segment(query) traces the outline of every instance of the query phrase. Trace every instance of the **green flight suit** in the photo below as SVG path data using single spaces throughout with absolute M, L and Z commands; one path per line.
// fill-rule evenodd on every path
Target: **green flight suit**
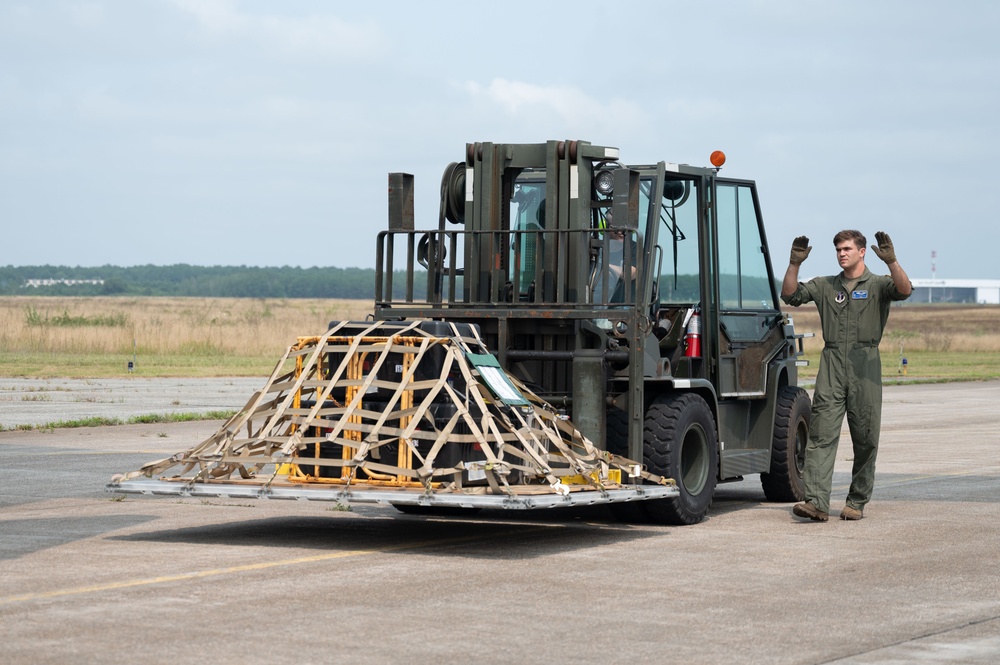
M 817 304 L 825 346 L 820 359 L 813 400 L 809 440 L 806 448 L 804 473 L 805 499 L 823 512 L 828 512 L 835 458 L 844 416 L 846 412 L 854 453 L 852 480 L 846 504 L 861 511 L 871 498 L 880 430 L 882 397 L 881 362 L 878 346 L 888 317 L 891 303 L 905 299 L 889 275 L 874 275 L 867 267 L 851 291 L 846 288 L 842 274 L 815 278 L 805 283 L 800 282 L 795 293 L 781 298 L 787 304 L 795 307 L 813 300 Z

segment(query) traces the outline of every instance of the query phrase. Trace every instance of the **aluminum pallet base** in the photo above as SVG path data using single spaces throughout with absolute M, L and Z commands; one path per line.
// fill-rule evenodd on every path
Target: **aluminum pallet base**
M 523 510 L 582 506 L 666 498 L 679 495 L 678 489 L 672 485 L 632 485 L 609 490 L 583 489 L 561 495 L 556 493 L 503 495 L 493 494 L 430 493 L 372 488 L 359 486 L 345 487 L 285 484 L 258 485 L 229 483 L 192 483 L 147 479 L 133 479 L 107 484 L 107 491 L 115 493 L 244 499 L 271 499 L 329 501 L 345 504 L 360 503 L 471 508 L 515 509 Z

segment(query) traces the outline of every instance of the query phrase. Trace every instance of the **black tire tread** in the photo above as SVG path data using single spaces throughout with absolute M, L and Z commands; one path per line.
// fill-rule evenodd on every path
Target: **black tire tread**
M 677 395 L 664 395 L 657 398 L 648 409 L 644 427 L 644 461 L 651 472 L 672 477 L 670 465 L 675 453 L 675 447 L 683 441 L 683 432 L 679 432 L 679 424 L 687 413 L 694 413 L 704 417 L 705 431 L 711 451 L 709 475 L 707 485 L 697 497 L 688 494 L 680 479 L 676 478 L 681 490 L 681 496 L 644 502 L 647 513 L 652 521 L 660 524 L 685 525 L 695 524 L 703 520 L 712 503 L 719 470 L 718 437 L 715 422 L 708 404 L 695 393 L 684 393 Z
M 761 474 L 761 484 L 766 498 L 773 502 L 794 502 L 803 500 L 804 494 L 803 481 L 790 456 L 795 454 L 795 436 L 800 418 L 804 416 L 807 428 L 811 414 L 811 403 L 805 390 L 796 386 L 784 386 L 778 393 L 772 446 L 770 472 Z

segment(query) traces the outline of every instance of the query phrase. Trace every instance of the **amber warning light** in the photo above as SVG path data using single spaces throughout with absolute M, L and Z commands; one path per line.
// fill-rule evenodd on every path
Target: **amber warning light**
M 726 156 L 725 153 L 719 150 L 713 151 L 710 156 L 710 161 L 713 166 L 717 168 L 721 168 L 724 164 L 726 160 Z

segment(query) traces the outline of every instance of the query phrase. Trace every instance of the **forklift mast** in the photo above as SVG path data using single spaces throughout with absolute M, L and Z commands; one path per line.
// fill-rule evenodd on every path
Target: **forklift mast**
M 651 181 L 663 182 L 663 165 L 645 169 L 646 195 L 640 196 L 641 173 L 618 162 L 619 149 L 578 141 L 552 141 L 542 144 L 467 143 L 465 162 L 448 165 L 442 180 L 440 213 L 436 229 L 414 230 L 412 207 L 412 175 L 391 173 L 389 230 L 379 235 L 375 316 L 380 319 L 421 317 L 476 324 L 503 367 L 537 390 L 539 395 L 570 415 L 582 432 L 597 443 L 605 441 L 608 367 L 628 368 L 627 382 L 637 386 L 634 400 L 641 421 L 643 375 L 655 373 L 655 362 L 646 363 L 644 349 L 651 326 L 654 272 L 645 268 L 653 261 L 661 187 Z M 611 229 L 622 230 L 621 270 L 636 277 L 616 297 L 610 276 Z M 405 251 L 405 284 L 397 287 L 393 258 Z M 640 199 L 649 225 L 639 230 Z M 628 394 L 617 396 L 622 406 L 630 402 Z

